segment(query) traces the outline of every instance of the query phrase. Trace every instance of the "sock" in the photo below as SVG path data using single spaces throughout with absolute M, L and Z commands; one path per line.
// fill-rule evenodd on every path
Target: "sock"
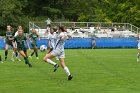
M 25 57 L 24 58 L 26 64 L 30 64 L 28 59 L 29 58 Z
M 139 60 L 140 55 L 138 52 L 137 57 Z
M 36 53 L 36 57 L 38 57 L 38 52 L 36 50 L 35 55 Z
M 49 59 L 45 60 L 50 64 L 52 65 L 56 65 L 56 63 Z
M 20 53 L 18 53 L 17 59 L 20 57 Z
M 0 63 L 2 61 L 1 56 L 0 54 Z
M 7 59 L 8 51 L 9 50 L 5 50 L 5 61 Z
M 13 51 L 11 59 L 14 59 L 15 53 Z
M 68 76 L 70 75 L 70 71 L 69 71 L 68 67 L 64 67 L 64 70 Z
M 17 54 L 19 53 L 15 52 L 16 57 L 19 55 Z
M 34 50 L 31 55 L 32 57 L 34 54 Z

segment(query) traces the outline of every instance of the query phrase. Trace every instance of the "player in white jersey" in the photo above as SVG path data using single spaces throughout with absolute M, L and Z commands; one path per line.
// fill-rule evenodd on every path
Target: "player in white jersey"
M 52 61 L 51 59 L 57 56 L 58 56 L 61 66 L 64 70 L 68 76 L 68 80 L 71 80 L 73 78 L 71 74 L 70 73 L 69 69 L 68 68 L 65 64 L 64 60 L 65 56 L 64 49 L 64 41 L 66 38 L 67 37 L 64 33 L 64 31 L 62 27 L 59 27 L 58 34 L 56 36 L 56 42 L 53 50 L 48 54 L 47 53 L 43 60 L 46 62 L 47 62 L 52 65 L 54 66 L 54 73 L 56 71 L 59 66 L 59 65 Z
M 12 52 L 11 60 L 14 61 L 14 57 L 16 56 L 16 53 L 14 52 Z M 20 57 L 20 56 L 19 52 L 16 58 L 18 61 L 21 61 L 19 57 Z M 15 43 L 15 47 L 17 50 L 17 42 L 15 40 L 14 45 Z M 17 30 L 14 36 L 15 38 L 18 34 L 18 31 Z M 22 26 L 18 26 L 18 29 L 22 29 Z
M 140 52 L 140 34 L 138 34 L 138 49 L 137 58 L 137 62 L 139 62 Z
M 50 32 L 48 36 L 48 43 L 49 49 L 48 53 L 50 53 L 53 49 L 55 45 L 56 41 L 56 34 L 54 33 L 54 29 L 52 28 L 51 27 Z
M 56 34 L 54 33 L 54 29 L 52 28 L 51 27 L 50 32 L 48 36 L 48 43 L 49 49 L 48 54 L 54 49 L 56 41 Z M 56 60 L 59 60 L 58 56 L 57 58 L 56 56 Z

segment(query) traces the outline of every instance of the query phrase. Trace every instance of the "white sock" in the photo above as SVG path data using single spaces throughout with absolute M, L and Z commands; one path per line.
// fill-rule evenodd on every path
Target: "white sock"
M 15 53 L 13 51 L 11 59 L 14 59 Z
M 69 71 L 68 67 L 64 67 L 64 70 L 68 76 L 70 75 L 70 71 Z
M 56 65 L 56 63 L 49 59 L 45 60 L 50 64 L 52 65 Z
M 19 52 L 16 58 L 18 59 L 20 57 L 20 53 Z

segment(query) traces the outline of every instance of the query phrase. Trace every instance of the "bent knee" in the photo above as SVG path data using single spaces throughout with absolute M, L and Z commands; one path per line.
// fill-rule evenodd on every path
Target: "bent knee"
M 43 61 L 46 62 L 48 58 L 46 56 L 45 58 L 44 56 Z

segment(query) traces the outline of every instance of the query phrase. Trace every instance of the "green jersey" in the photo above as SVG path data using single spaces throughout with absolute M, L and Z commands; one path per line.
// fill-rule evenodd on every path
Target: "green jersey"
M 38 35 L 35 33 L 31 33 L 29 36 L 31 43 L 37 43 L 37 41 Z
M 25 41 L 28 39 L 26 37 L 23 33 L 21 36 L 17 35 L 14 39 L 17 43 L 17 49 L 20 50 L 25 47 L 24 42 Z
M 7 31 L 5 32 L 6 42 L 12 42 L 14 35 L 15 34 L 11 31 L 9 32 Z

